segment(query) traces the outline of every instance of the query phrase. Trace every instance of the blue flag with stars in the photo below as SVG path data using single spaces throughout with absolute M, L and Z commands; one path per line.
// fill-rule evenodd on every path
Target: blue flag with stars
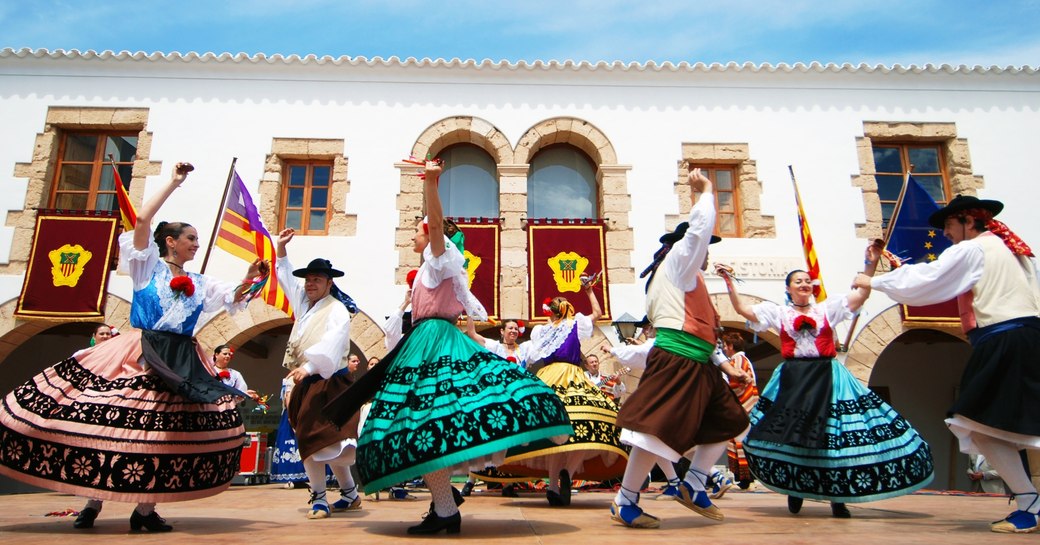
M 943 235 L 942 230 L 930 226 L 928 222 L 929 216 L 940 209 L 925 189 L 909 175 L 903 200 L 897 217 L 892 219 L 893 223 L 887 249 L 904 263 L 916 264 L 935 261 L 941 252 L 952 244 Z

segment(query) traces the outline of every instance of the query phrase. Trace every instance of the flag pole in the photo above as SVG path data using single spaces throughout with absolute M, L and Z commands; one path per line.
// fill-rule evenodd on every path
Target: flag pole
M 209 242 L 205 255 L 201 269 L 200 274 L 204 274 L 206 270 L 210 256 L 219 232 L 219 228 L 225 209 L 230 187 L 234 174 L 237 161 L 237 157 L 233 157 L 227 178 L 225 187 Z
M 899 194 L 891 217 L 883 235 L 883 239 L 875 239 L 875 244 L 880 240 L 882 250 L 886 249 L 891 236 L 902 206 L 914 165 L 910 164 Z M 848 352 L 852 337 L 858 322 L 860 313 L 853 315 L 845 341 L 841 346 L 841 351 Z M 880 256 L 878 261 L 872 264 L 864 264 L 869 266 L 869 270 L 864 270 L 865 274 L 873 275 L 880 261 Z

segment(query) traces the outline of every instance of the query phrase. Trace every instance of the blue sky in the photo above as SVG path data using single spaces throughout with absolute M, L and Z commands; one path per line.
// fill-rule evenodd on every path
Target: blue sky
M 561 1 L 463 1 L 423 2 L 408 0 L 207 0 L 156 1 L 0 0 L 0 47 L 161 52 L 214 52 L 417 58 L 533 60 L 778 63 L 819 62 L 883 64 L 944 64 L 1040 66 L 1040 0 L 793 0 L 657 1 L 583 0 Z

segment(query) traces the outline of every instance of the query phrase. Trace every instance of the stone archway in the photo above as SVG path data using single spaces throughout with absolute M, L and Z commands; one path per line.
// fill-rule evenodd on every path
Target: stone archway
M 26 320 L 15 317 L 14 312 L 17 305 L 17 298 L 13 298 L 0 306 L 0 331 L 6 331 L 0 337 L 0 365 L 3 365 L 10 354 L 30 338 L 55 326 L 58 322 L 46 320 Z M 106 295 L 104 319 L 82 320 L 99 323 L 103 322 L 120 329 L 129 328 L 130 302 L 110 293 Z M 66 355 L 71 355 L 71 351 Z

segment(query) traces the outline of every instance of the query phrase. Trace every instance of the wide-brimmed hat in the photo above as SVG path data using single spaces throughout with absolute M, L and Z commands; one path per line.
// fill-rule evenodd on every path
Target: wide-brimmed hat
M 674 231 L 662 235 L 659 240 L 663 244 L 673 244 L 682 239 L 689 227 L 689 223 L 684 221 L 677 225 Z M 712 235 L 709 244 L 714 244 L 721 241 L 722 239 L 716 235 Z
M 317 274 L 324 275 L 330 278 L 336 278 L 344 276 L 343 272 L 333 268 L 329 260 L 321 258 L 316 258 L 309 263 L 307 267 L 294 270 L 292 274 L 296 277 L 305 277 L 309 274 Z
M 995 200 L 983 200 L 973 196 L 958 195 L 946 205 L 946 206 L 930 215 L 928 221 L 931 226 L 937 228 L 943 228 L 947 218 L 956 214 L 962 211 L 974 209 L 983 209 L 991 212 L 994 217 L 1002 211 L 1004 204 Z

